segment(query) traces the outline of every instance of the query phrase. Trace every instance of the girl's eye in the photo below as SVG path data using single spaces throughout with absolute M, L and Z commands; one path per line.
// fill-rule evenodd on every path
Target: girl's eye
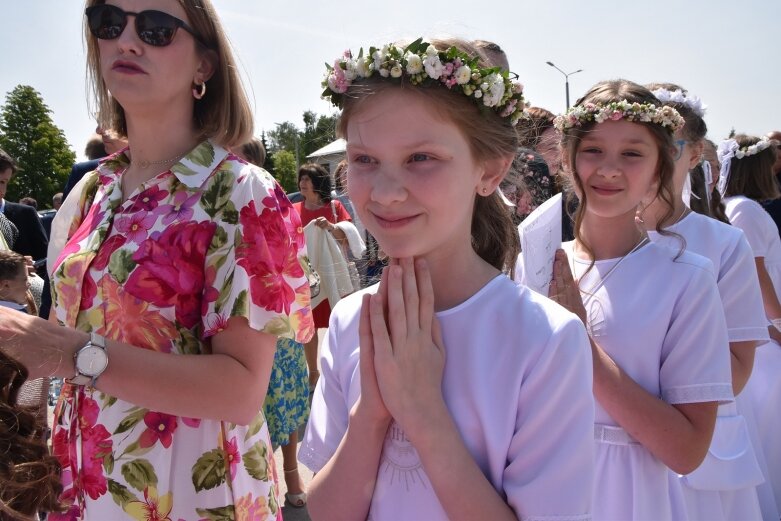
M 414 153 L 409 159 L 413 162 L 419 162 L 426 161 L 430 159 L 431 159 L 429 155 L 424 153 Z
M 628 152 L 624 152 L 625 157 L 626 156 L 633 157 L 642 157 L 642 154 L 638 152 L 634 151 L 626 151 Z
M 584 147 L 581 151 L 581 152 L 586 153 L 598 153 L 601 151 L 596 147 Z
M 371 159 L 369 156 L 365 155 L 358 155 L 360 156 L 355 156 L 352 161 L 355 163 L 362 164 L 367 164 L 371 163 Z

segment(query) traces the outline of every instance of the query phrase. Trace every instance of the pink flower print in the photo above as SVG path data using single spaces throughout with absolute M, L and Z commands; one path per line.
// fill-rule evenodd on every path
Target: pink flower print
M 79 251 L 80 247 L 79 243 L 85 239 L 88 235 L 94 231 L 103 220 L 105 213 L 100 211 L 100 206 L 95 203 L 90 209 L 87 215 L 75 232 L 71 236 L 55 263 L 55 269 L 58 269 L 63 260 L 68 256 Z
M 241 461 L 241 456 L 239 451 L 236 437 L 235 436 L 228 441 L 228 442 L 224 444 L 223 448 L 225 460 L 228 466 L 232 482 L 235 478 L 238 462 Z
M 162 223 L 167 226 L 177 220 L 182 221 L 189 221 L 192 217 L 194 212 L 192 208 L 199 200 L 202 195 L 198 192 L 191 194 L 185 190 L 179 190 L 173 195 L 172 204 L 165 205 L 160 207 L 159 211 L 164 214 Z
M 138 442 L 141 448 L 146 448 L 151 447 L 159 440 L 163 447 L 169 448 L 172 442 L 172 436 L 177 427 L 176 416 L 150 411 L 144 415 L 144 422 L 148 428 L 140 435 Z
M 133 258 L 137 265 L 125 284 L 125 290 L 137 298 L 160 307 L 175 307 L 176 320 L 185 327 L 193 328 L 201 320 L 201 300 L 204 287 L 204 267 L 206 254 L 217 225 L 212 222 L 186 222 L 171 225 L 158 235 L 141 243 Z
M 202 419 L 197 418 L 193 418 L 181 417 L 182 423 L 183 423 L 189 427 L 196 428 L 200 426 L 201 420 Z
M 619 120 L 623 117 L 623 113 L 620 111 L 615 111 L 608 117 L 612 120 L 615 121 Z
M 158 207 L 159 202 L 167 197 L 169 193 L 165 190 L 161 190 L 156 184 L 133 198 L 133 205 L 128 209 L 128 213 L 143 212 L 149 212 Z
M 104 241 L 101 245 L 97 254 L 92 264 L 91 268 L 100 271 L 104 270 L 108 265 L 112 254 L 126 243 L 126 238 L 120 235 L 114 235 Z
M 156 215 L 145 212 L 137 212 L 127 216 L 125 216 L 117 220 L 115 226 L 120 233 L 124 234 L 129 242 L 140 243 L 146 239 L 149 231 L 156 221 Z
M 228 317 L 222 315 L 217 313 L 210 313 L 207 318 L 207 325 L 208 329 L 204 333 L 204 337 L 207 338 L 223 331 L 227 328 L 228 322 Z

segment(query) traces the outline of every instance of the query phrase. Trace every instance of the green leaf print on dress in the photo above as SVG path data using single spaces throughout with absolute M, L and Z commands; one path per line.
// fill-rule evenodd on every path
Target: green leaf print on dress
M 261 442 L 258 442 L 251 447 L 242 457 L 245 468 L 250 476 L 261 481 L 269 481 L 268 451 L 266 445 Z
M 193 466 L 192 471 L 192 480 L 194 487 L 197 492 L 214 488 L 226 481 L 226 468 L 224 454 L 222 450 L 218 449 L 213 449 L 200 457 Z
M 155 472 L 150 462 L 145 459 L 139 458 L 123 464 L 121 468 L 121 473 L 129 485 L 138 490 L 142 491 L 150 485 L 157 486 L 158 480 Z

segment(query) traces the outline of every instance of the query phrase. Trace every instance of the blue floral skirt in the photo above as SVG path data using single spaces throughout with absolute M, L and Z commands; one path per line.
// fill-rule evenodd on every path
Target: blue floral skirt
M 264 404 L 264 413 L 267 421 L 272 443 L 274 447 L 287 444 L 289 440 L 289 435 L 307 421 L 310 412 L 308 399 L 309 393 L 308 376 L 303 344 L 284 338 L 278 338 L 276 350 L 267 393 Z

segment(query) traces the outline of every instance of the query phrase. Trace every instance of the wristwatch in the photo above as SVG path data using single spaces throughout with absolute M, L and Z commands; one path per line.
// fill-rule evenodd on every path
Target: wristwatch
M 89 341 L 74 354 L 74 358 L 76 373 L 72 378 L 66 380 L 67 383 L 81 386 L 89 384 L 94 389 L 96 380 L 106 370 L 108 363 L 108 359 L 104 337 L 91 332 Z

